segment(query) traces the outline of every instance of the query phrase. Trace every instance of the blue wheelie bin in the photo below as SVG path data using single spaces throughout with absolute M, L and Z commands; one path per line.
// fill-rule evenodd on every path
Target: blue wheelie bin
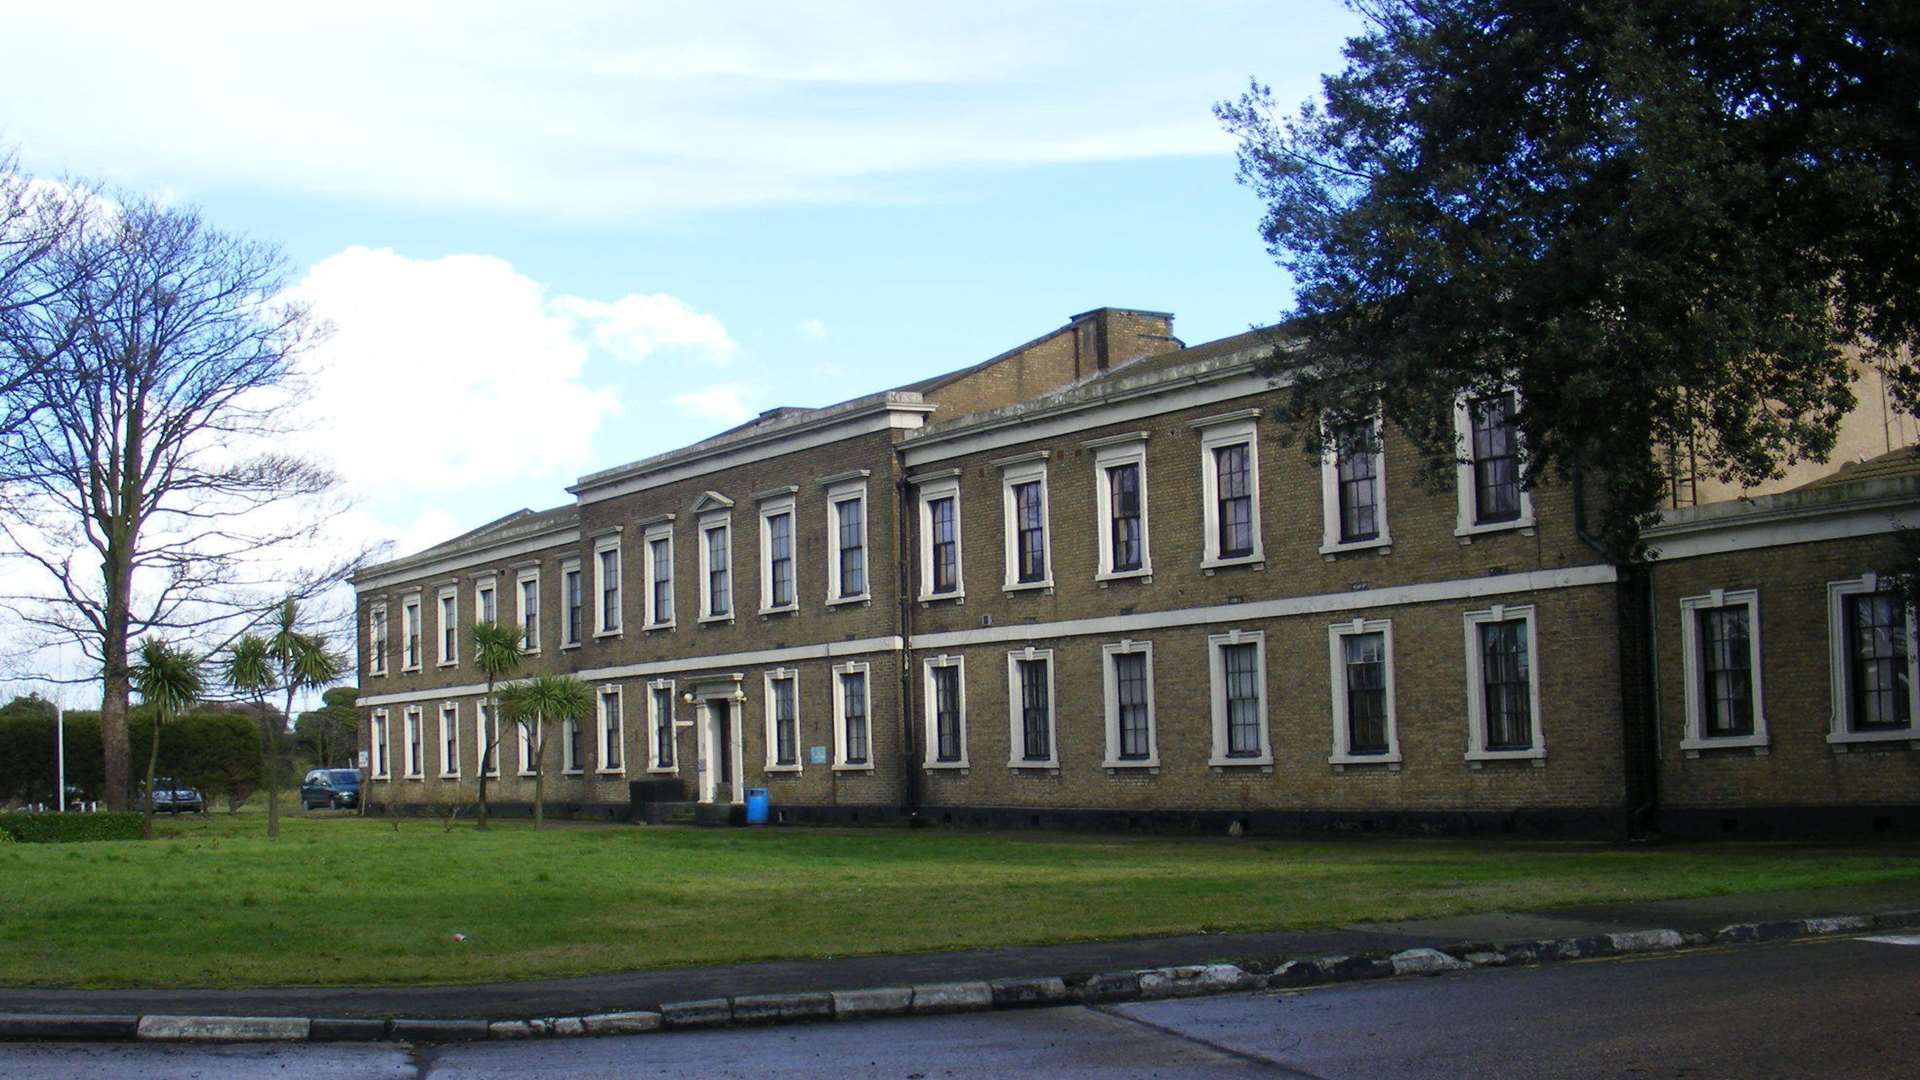
M 747 824 L 751 826 L 763 826 L 768 823 L 770 814 L 770 798 L 767 788 L 748 788 L 745 799 Z

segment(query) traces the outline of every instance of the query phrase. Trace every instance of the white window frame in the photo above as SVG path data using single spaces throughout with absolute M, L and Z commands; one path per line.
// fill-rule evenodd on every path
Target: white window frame
M 371 778 L 376 780 L 391 781 L 390 713 L 384 709 L 376 709 L 371 712 L 369 739 L 372 750 L 370 765 Z
M 598 537 L 594 542 L 593 551 L 593 611 L 594 638 L 618 637 L 622 634 L 624 625 L 624 589 L 625 577 L 620 535 Z M 614 553 L 614 573 L 618 580 L 614 583 L 615 605 L 615 622 L 610 627 L 607 623 L 604 597 L 606 590 L 605 554 L 610 551 Z
M 781 613 L 798 610 L 800 587 L 799 572 L 799 534 L 795 495 L 790 492 L 761 501 L 758 508 L 759 540 L 760 614 Z M 772 605 L 772 540 L 770 528 L 772 519 L 783 514 L 787 516 L 789 533 L 789 561 L 793 574 L 790 595 L 786 603 L 776 606 Z
M 659 716 L 656 710 L 656 691 L 665 690 L 669 709 L 669 724 L 677 728 L 678 720 L 671 715 L 675 700 L 676 686 L 675 681 L 670 679 L 656 679 L 647 683 L 647 757 L 646 772 L 657 775 L 679 775 L 679 757 L 676 744 L 673 767 L 663 768 L 658 765 L 659 755 Z
M 522 652 L 527 655 L 538 655 L 541 651 L 541 641 L 543 634 L 540 589 L 540 571 L 537 566 L 518 571 L 515 578 L 516 590 L 516 626 L 523 630 Z M 534 588 L 534 605 L 532 634 L 524 634 L 527 622 L 526 599 L 526 587 L 530 582 Z
M 1680 747 L 1684 751 L 1719 748 L 1762 748 L 1770 745 L 1765 718 L 1761 658 L 1761 627 L 1757 589 L 1728 590 L 1716 588 L 1703 595 L 1682 598 L 1680 602 L 1683 673 L 1685 684 L 1685 728 Z M 1753 699 L 1753 734 L 1746 736 L 1709 736 L 1705 734 L 1705 705 L 1703 694 L 1704 659 L 1699 625 L 1701 612 L 1734 606 L 1746 607 L 1749 629 L 1749 666 Z
M 1041 451 L 1000 462 L 1003 518 L 1004 591 L 1013 592 L 1052 589 L 1054 581 L 1054 572 L 1048 467 L 1050 452 Z M 1039 484 L 1042 541 L 1043 576 L 1036 581 L 1021 581 L 1019 577 L 1018 554 L 1018 518 L 1015 491 L 1016 486 L 1035 482 Z
M 930 770 L 969 769 L 969 747 L 967 725 L 966 684 L 964 656 L 943 654 L 923 659 L 923 692 L 925 707 L 924 767 Z M 955 669 L 957 691 L 959 754 L 957 761 L 939 761 L 938 756 L 937 700 L 934 678 L 935 669 Z
M 674 562 L 674 537 L 672 520 L 648 526 L 642 537 L 645 607 L 642 626 L 644 630 L 672 629 L 675 625 L 678 609 L 677 600 L 677 584 Z M 655 621 L 656 599 L 655 583 L 657 566 L 654 551 L 655 543 L 662 540 L 666 541 L 666 584 L 669 600 L 669 619 Z
M 491 621 L 498 622 L 497 583 L 497 573 L 487 572 L 477 576 L 474 588 L 474 618 L 476 623 L 485 621 L 489 595 L 493 598 L 493 613 Z
M 1456 490 L 1457 502 L 1456 537 L 1470 538 L 1482 534 L 1533 528 L 1536 523 L 1534 507 L 1524 468 L 1520 470 L 1519 515 L 1515 520 L 1477 524 L 1471 416 L 1468 403 L 1474 398 L 1496 396 L 1492 394 L 1462 394 L 1456 396 L 1454 406 L 1456 449 Z M 1510 387 L 1497 392 L 1513 394 L 1516 424 L 1514 434 L 1516 445 L 1524 447 L 1517 419 L 1524 407 L 1519 389 Z
M 1155 769 L 1159 768 L 1157 712 L 1153 645 L 1151 641 L 1123 640 L 1102 645 L 1102 672 L 1104 695 L 1105 733 L 1105 756 L 1102 767 L 1110 770 L 1145 768 Z M 1120 704 L 1118 696 L 1117 657 L 1123 655 L 1144 655 L 1145 661 L 1148 748 L 1147 757 L 1140 759 L 1125 759 L 1121 758 Z
M 1332 751 L 1328 760 L 1333 765 L 1400 765 L 1403 760 L 1397 721 L 1397 697 L 1394 634 L 1391 619 L 1370 620 L 1357 615 L 1352 621 L 1330 625 L 1328 630 L 1330 690 L 1333 722 Z M 1351 747 L 1344 639 L 1348 637 L 1375 634 L 1383 635 L 1384 699 L 1386 722 L 1386 752 L 1379 754 L 1354 754 Z
M 697 531 L 698 545 L 700 612 L 697 620 L 701 623 L 732 623 L 739 606 L 738 579 L 734 568 L 736 550 L 731 531 L 731 509 L 705 513 L 699 518 Z M 712 610 L 711 565 L 711 533 L 723 530 L 727 533 L 728 612 L 718 614 Z
M 1147 432 L 1138 432 L 1083 444 L 1094 451 L 1094 474 L 1098 559 L 1095 581 L 1152 577 L 1151 536 L 1147 475 Z M 1113 512 L 1110 470 L 1127 464 L 1138 467 L 1141 534 L 1141 565 L 1138 569 L 1116 570 L 1112 528 Z
M 533 753 L 534 723 L 544 721 L 536 716 L 512 723 L 517 733 L 517 741 L 519 748 L 519 761 L 518 776 L 523 777 L 530 777 L 536 774 L 535 766 L 537 762 Z
M 437 644 L 439 653 L 438 667 L 450 667 L 458 664 L 458 585 L 442 587 L 438 590 L 436 609 Z M 452 632 L 450 636 L 446 622 L 450 608 L 452 615 Z
M 387 604 L 381 603 L 370 606 L 369 610 L 368 653 L 368 675 L 373 676 L 385 676 L 389 673 L 391 644 L 391 638 Z
M 624 698 L 623 687 L 619 684 L 610 684 L 600 688 L 596 694 L 596 729 L 597 739 L 594 756 L 598 764 L 597 771 L 600 775 L 625 775 L 628 755 L 624 735 Z M 620 760 L 618 766 L 609 766 L 606 760 L 606 752 L 610 732 L 620 752 Z M 614 702 L 611 714 L 611 733 L 609 729 L 609 716 L 605 704 L 610 697 Z
M 874 566 L 873 553 L 869 540 L 869 505 L 867 501 L 867 478 L 863 476 L 858 479 L 843 481 L 827 487 L 828 584 L 826 604 L 832 606 L 870 601 Z M 862 589 L 856 594 L 841 596 L 841 544 L 839 524 L 840 505 L 849 502 L 861 503 Z
M 584 768 L 580 758 L 574 753 L 575 740 L 573 736 L 580 726 L 579 721 L 571 718 L 563 721 L 560 733 L 562 740 L 562 775 L 583 775 Z M 596 696 L 596 710 L 598 705 Z
M 1257 429 L 1258 409 L 1250 409 L 1195 421 L 1190 425 L 1200 431 L 1203 511 L 1203 569 L 1208 569 L 1264 563 L 1260 473 L 1260 442 Z M 1248 447 L 1251 528 L 1251 552 L 1244 556 L 1223 557 L 1220 553 L 1218 481 L 1215 451 L 1243 443 Z
M 1057 674 L 1054 650 L 1029 647 L 1007 653 L 1009 745 L 1009 769 L 1058 769 L 1060 752 L 1058 722 Z M 1029 760 L 1024 757 L 1023 699 L 1018 663 L 1045 660 L 1047 667 L 1047 695 L 1049 738 L 1049 757 L 1044 760 Z
M 918 599 L 923 602 L 965 600 L 963 510 L 958 469 L 948 474 L 920 482 L 918 486 L 918 513 L 920 521 L 920 584 Z M 933 503 L 949 497 L 953 499 L 954 511 L 955 558 L 955 589 L 949 592 L 933 592 L 933 554 L 934 544 L 931 507 Z
M 833 770 L 837 772 L 870 772 L 875 770 L 877 757 L 877 727 L 872 707 L 873 681 L 870 662 L 865 661 L 851 661 L 832 667 L 832 690 L 834 737 L 834 759 Z M 862 674 L 863 704 L 867 727 L 867 759 L 865 763 L 851 764 L 847 762 L 845 688 L 841 676 L 855 673 Z
M 1858 578 L 1831 582 L 1827 585 L 1830 680 L 1832 709 L 1827 743 L 1840 749 L 1850 744 L 1907 741 L 1920 745 L 1920 643 L 1915 640 L 1916 618 L 1912 607 L 1907 608 L 1906 623 L 1910 697 L 1909 706 L 1909 727 L 1903 730 L 1873 731 L 1860 732 L 1851 730 L 1851 666 L 1849 662 L 1844 600 L 1849 596 L 1886 590 L 1888 583 L 1872 571 Z
M 1389 549 L 1392 544 L 1390 533 L 1386 482 L 1384 428 L 1378 412 L 1370 420 L 1374 479 L 1375 508 L 1379 533 L 1375 538 L 1346 541 L 1341 540 L 1341 522 L 1338 431 L 1327 432 L 1321 457 L 1321 485 L 1323 520 L 1323 534 L 1320 553 L 1324 556 L 1378 549 Z
M 802 772 L 805 754 L 804 741 L 801 736 L 801 704 L 797 670 L 790 668 L 774 668 L 766 671 L 763 677 L 764 697 L 765 771 L 769 773 L 783 773 L 798 774 Z M 793 691 L 795 746 L 795 761 L 790 764 L 780 764 L 777 760 L 777 745 L 775 696 L 774 683 L 782 679 L 791 679 Z
M 421 597 L 417 591 L 402 598 L 402 672 L 421 672 L 424 660 L 424 624 Z M 409 660 L 407 653 L 411 641 L 413 654 Z
M 439 711 L 440 746 L 442 761 L 441 779 L 457 779 L 461 777 L 460 758 L 460 728 L 459 707 L 457 701 L 442 702 Z M 451 754 L 447 753 L 451 742 Z
M 1511 606 L 1497 604 L 1487 609 L 1466 613 L 1463 618 L 1467 656 L 1469 739 L 1465 759 L 1470 762 L 1509 760 L 1531 760 L 1543 763 L 1547 755 L 1541 706 L 1542 677 L 1539 661 L 1539 639 L 1536 609 L 1531 605 Z M 1487 750 L 1485 746 L 1486 701 L 1479 627 L 1483 624 L 1516 620 L 1527 622 L 1531 734 L 1532 747 L 1522 750 Z
M 1226 632 L 1208 636 L 1209 692 L 1212 735 L 1209 766 L 1220 769 L 1256 766 L 1271 768 L 1273 761 L 1270 707 L 1264 631 L 1249 631 L 1236 628 Z M 1255 756 L 1229 756 L 1229 719 L 1226 698 L 1224 647 L 1251 644 L 1255 646 L 1260 751 Z
M 403 712 L 403 756 L 404 778 L 411 780 L 424 780 L 424 725 L 422 711 L 418 705 L 406 706 Z
M 588 628 L 586 579 L 581 561 L 577 558 L 564 561 L 560 564 L 559 612 L 560 650 L 579 648 L 582 644 Z M 579 622 L 579 632 L 574 638 L 568 639 L 568 580 L 570 575 L 579 580 L 581 615 Z
M 484 699 L 476 702 L 476 775 L 484 774 L 490 779 L 501 777 L 500 763 L 505 751 L 505 738 L 500 739 L 501 744 L 493 748 L 493 768 L 489 770 L 485 768 L 485 760 L 490 734 L 488 727 L 489 716 L 494 717 L 493 725 L 497 731 L 498 725 L 497 713 L 489 702 Z

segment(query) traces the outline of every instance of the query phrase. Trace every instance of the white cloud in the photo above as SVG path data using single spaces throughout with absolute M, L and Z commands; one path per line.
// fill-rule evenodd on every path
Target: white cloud
M 824 340 L 828 335 L 827 328 L 823 321 L 816 318 L 808 318 L 799 323 L 798 328 L 802 335 L 813 340 Z
M 664 293 L 632 294 L 612 302 L 596 301 L 573 297 L 559 297 L 554 303 L 555 310 L 587 322 L 594 344 L 628 361 L 642 361 L 659 349 L 683 349 L 693 351 L 718 364 L 726 364 L 738 348 L 719 319 L 696 311 L 684 301 Z
M 73 3 L 14 6 L 6 23 L 12 40 L 35 42 L 0 66 L 0 94 L 11 104 L 9 130 L 38 168 L 141 175 L 143 186 L 264 188 L 416 206 L 481 208 L 601 221 L 707 207 L 920 198 L 912 172 L 951 166 L 1020 165 L 1230 152 L 1208 108 L 1259 72 L 1285 102 L 1306 98 L 1358 19 L 1331 0 L 1297 4 L 1218 0 L 1199 6 L 990 1 L 964 5 L 903 5 L 862 0 L 828 6 L 749 0 L 729 6 L 588 1 L 550 11 L 501 0 L 254 6 L 243 19 L 209 4 Z M 100 77 L 74 79 L 70 67 L 81 56 Z M 166 86 L 164 116 L 151 91 Z
M 673 405 L 694 417 L 730 425 L 741 423 L 754 415 L 743 399 L 746 392 L 742 387 L 728 384 L 712 386 L 675 395 L 670 399 Z

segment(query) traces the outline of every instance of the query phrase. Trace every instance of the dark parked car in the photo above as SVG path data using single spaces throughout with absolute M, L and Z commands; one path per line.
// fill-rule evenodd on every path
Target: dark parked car
M 162 777 L 154 780 L 153 799 L 154 811 L 175 813 L 184 812 L 206 813 L 205 796 L 197 789 L 169 778 Z
M 303 809 L 329 808 L 334 809 L 357 807 L 359 801 L 361 777 L 359 771 L 352 769 L 314 769 L 307 774 L 302 784 L 300 797 Z

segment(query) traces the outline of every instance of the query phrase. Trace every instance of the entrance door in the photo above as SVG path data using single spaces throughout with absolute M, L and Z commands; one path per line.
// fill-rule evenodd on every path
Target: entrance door
M 716 698 L 706 701 L 708 717 L 706 747 L 706 761 L 708 768 L 706 801 L 716 803 L 729 803 L 734 801 L 731 701 Z

